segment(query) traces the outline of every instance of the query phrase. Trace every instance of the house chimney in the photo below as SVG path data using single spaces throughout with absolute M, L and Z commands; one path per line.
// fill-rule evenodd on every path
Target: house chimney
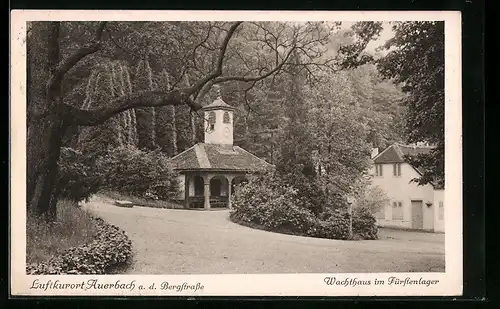
M 378 155 L 379 151 L 378 147 L 374 147 L 373 149 L 372 147 L 371 154 L 371 158 L 373 158 Z

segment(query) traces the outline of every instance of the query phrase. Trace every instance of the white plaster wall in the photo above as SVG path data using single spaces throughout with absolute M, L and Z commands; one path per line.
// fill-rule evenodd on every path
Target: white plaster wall
M 179 192 L 177 198 L 179 200 L 184 200 L 185 186 L 185 175 L 180 174 L 180 175 L 177 176 L 177 179 L 179 183 Z
M 372 168 L 371 174 L 373 175 L 372 180 L 372 185 L 381 187 L 386 193 L 390 201 L 385 207 L 385 219 L 377 219 L 378 224 L 381 226 L 408 228 L 412 228 L 412 215 L 411 200 L 422 200 L 423 204 L 423 209 L 424 229 L 432 229 L 434 214 L 434 209 L 426 206 L 426 202 L 433 202 L 433 189 L 431 185 L 419 186 L 415 183 L 409 181 L 414 178 L 419 177 L 419 174 L 407 163 L 401 163 L 401 176 L 393 176 L 393 164 L 383 164 L 383 176 L 375 176 L 375 167 Z M 403 204 L 403 220 L 392 220 L 392 201 L 401 201 Z
M 226 111 L 224 110 L 214 110 L 216 115 L 216 119 L 214 131 L 207 130 L 208 126 L 208 120 L 210 111 L 205 111 L 205 124 L 204 128 L 205 134 L 205 143 L 218 144 L 228 144 L 233 145 L 233 112 L 227 111 L 229 113 L 230 123 L 227 124 L 223 123 L 223 116 Z M 228 131 L 227 136 L 225 133 L 226 127 Z
M 190 177 L 190 180 L 188 185 L 189 193 L 188 191 L 188 196 L 195 196 L 195 186 L 194 177 Z
M 444 202 L 444 190 L 440 189 L 441 190 L 434 190 L 434 203 L 433 201 L 434 207 L 434 230 L 438 232 L 443 232 L 445 231 L 444 226 L 444 217 L 442 221 L 439 218 L 439 202 L 443 202 L 443 203 L 445 210 L 447 206 Z

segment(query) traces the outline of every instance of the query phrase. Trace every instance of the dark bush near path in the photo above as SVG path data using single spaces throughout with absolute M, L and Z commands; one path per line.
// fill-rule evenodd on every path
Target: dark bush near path
M 70 200 L 76 202 L 87 200 L 94 194 L 98 192 L 102 183 L 102 176 L 97 169 L 94 157 L 84 155 L 80 152 L 71 148 L 61 148 L 61 155 L 58 164 L 59 165 L 58 176 L 56 186 L 56 193 L 59 198 Z
M 378 238 L 378 228 L 376 224 L 376 220 L 372 213 L 366 208 L 361 207 L 359 208 L 355 208 L 353 212 L 353 230 L 356 235 L 362 239 L 366 239 L 371 240 Z
M 311 229 L 307 231 L 306 235 L 313 237 L 335 239 L 340 239 L 344 240 L 349 239 L 349 214 L 344 210 L 337 209 L 335 210 L 326 208 L 326 210 L 319 214 L 315 225 Z
M 93 195 L 104 190 L 109 191 L 115 191 L 151 200 L 161 200 L 166 201 L 174 199 L 177 195 L 178 191 L 177 175 L 172 169 L 168 162 L 168 158 L 159 151 L 146 151 L 131 147 L 121 147 L 104 151 L 98 156 L 92 156 L 70 148 L 62 148 L 59 166 L 56 188 L 56 193 L 59 198 L 77 202 L 86 201 Z
M 62 239 L 62 232 L 58 232 L 52 227 L 46 227 L 47 235 L 38 241 L 33 240 L 31 245 L 28 243 L 28 262 L 26 270 L 28 274 L 36 275 L 47 274 L 106 274 L 112 272 L 115 268 L 120 268 L 126 265 L 130 262 L 132 255 L 132 245 L 130 240 L 124 232 L 117 227 L 109 224 L 100 218 L 91 217 L 84 211 L 73 206 L 74 211 L 67 211 L 68 213 L 77 214 L 72 219 L 81 219 L 86 222 L 86 225 L 91 232 L 81 236 L 80 245 L 60 250 L 56 248 L 66 241 L 75 239 L 75 235 L 67 235 Z M 38 251 L 29 248 L 37 244 L 47 240 L 49 234 L 56 234 L 49 237 L 58 238 L 59 242 L 53 243 L 53 249 L 45 251 L 45 259 L 34 259 L 30 256 Z M 74 230 L 80 227 L 76 221 L 73 227 L 66 226 L 65 230 L 73 231 L 81 234 L 79 230 Z M 41 225 L 43 221 L 36 223 L 37 228 L 32 228 L 31 232 L 41 231 Z M 59 219 L 64 223 L 71 222 L 71 218 Z M 28 242 L 36 237 L 28 232 Z M 35 261 L 30 263 L 30 258 Z M 31 227 L 36 224 L 30 223 Z
M 299 198 L 296 189 L 286 184 L 275 174 L 268 174 L 251 180 L 248 184 L 236 188 L 233 200 L 233 207 L 230 218 L 233 222 L 260 229 L 282 233 L 313 237 L 344 240 L 350 238 L 349 227 L 350 220 L 348 211 L 343 207 L 336 209 L 327 206 L 323 211 L 316 215 L 309 210 L 303 198 Z M 372 214 L 364 208 L 360 208 L 353 211 L 353 239 L 377 239 L 377 232 L 376 221 Z
M 268 174 L 268 178 L 260 177 L 250 181 L 250 183 L 237 187 L 233 200 L 233 211 L 231 215 L 232 220 L 238 222 L 253 223 L 267 230 L 300 235 L 314 225 L 314 215 L 307 209 L 300 206 L 301 203 L 297 195 L 297 189 L 282 183 L 272 174 Z
M 111 150 L 105 155 L 98 159 L 97 164 L 100 173 L 102 174 L 103 184 L 101 188 L 103 190 L 115 191 L 139 197 L 145 197 L 162 200 L 170 200 L 176 197 L 178 192 L 178 186 L 177 175 L 169 164 L 167 156 L 159 151 L 146 151 L 140 150 L 134 147 L 120 147 Z

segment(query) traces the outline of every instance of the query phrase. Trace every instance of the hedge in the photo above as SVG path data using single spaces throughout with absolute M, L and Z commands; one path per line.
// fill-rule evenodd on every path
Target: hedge
M 27 264 L 27 274 L 31 275 L 76 274 L 82 275 L 87 274 L 105 274 L 109 273 L 115 269 L 126 265 L 131 261 L 132 255 L 132 245 L 130 240 L 126 234 L 119 228 L 106 222 L 100 218 L 92 218 L 95 220 L 98 230 L 93 241 L 86 245 L 65 250 L 60 256 L 43 263 Z
M 269 231 L 312 237 L 344 240 L 350 238 L 349 230 L 350 216 L 345 207 L 326 207 L 319 213 L 312 212 L 305 197 L 298 197 L 298 190 L 285 182 L 275 174 L 270 173 L 253 179 L 247 184 L 236 188 L 232 203 L 233 207 L 230 218 L 233 222 Z M 352 220 L 353 239 L 377 239 L 377 229 L 375 217 L 366 208 L 360 208 L 353 211 Z

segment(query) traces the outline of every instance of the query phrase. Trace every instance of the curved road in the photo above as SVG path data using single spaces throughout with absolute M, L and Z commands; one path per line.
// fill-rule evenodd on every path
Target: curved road
M 132 274 L 225 274 L 237 273 L 241 274 L 256 273 L 319 273 L 333 272 L 342 273 L 369 272 L 417 272 L 444 271 L 444 234 L 423 233 L 389 230 L 381 230 L 379 234 L 380 239 L 371 241 L 348 241 L 321 239 L 286 235 L 257 230 L 235 224 L 228 220 L 228 210 L 208 211 L 176 210 L 141 207 L 125 208 L 114 206 L 111 199 L 95 198 L 83 207 L 123 229 L 131 239 L 134 247 L 134 263 L 125 273 Z

